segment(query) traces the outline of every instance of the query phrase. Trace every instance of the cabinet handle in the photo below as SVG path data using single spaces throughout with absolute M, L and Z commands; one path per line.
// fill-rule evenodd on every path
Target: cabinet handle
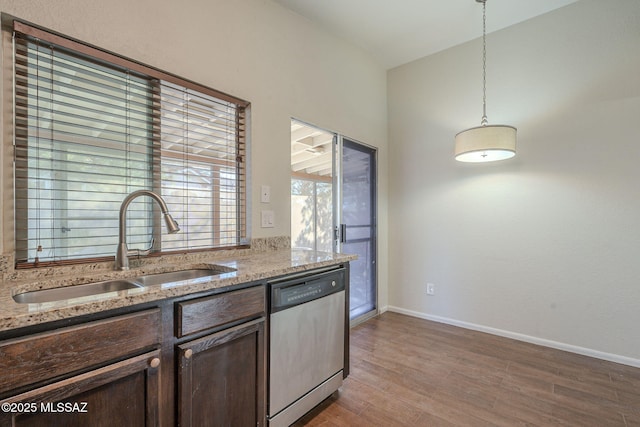
M 150 360 L 149 364 L 151 368 L 157 368 L 160 364 L 160 359 L 156 357 L 155 357 Z
M 187 349 L 184 353 L 184 357 L 187 359 L 189 359 L 191 358 L 193 354 L 193 350 L 191 349 Z

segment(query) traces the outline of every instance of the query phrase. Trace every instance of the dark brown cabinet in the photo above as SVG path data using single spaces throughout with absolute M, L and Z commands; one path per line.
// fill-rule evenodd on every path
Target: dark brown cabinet
M 87 320 L 75 319 L 72 326 L 59 327 L 49 330 L 45 327 L 31 328 L 18 336 L 0 336 L 0 427 L 11 426 L 84 426 L 164 426 L 266 426 L 266 362 L 265 337 L 266 295 L 264 283 L 253 283 L 234 290 L 176 298 L 100 314 Z
M 2 412 L 2 426 L 78 427 L 95 426 L 129 426 L 134 427 L 158 425 L 159 371 L 159 350 L 135 357 L 14 396 L 4 400 L 2 404 L 10 409 L 14 408 L 15 412 Z
M 211 296 L 184 301 L 177 303 L 176 335 L 183 338 L 177 347 L 178 383 L 178 424 L 182 427 L 223 427 L 264 426 L 266 422 L 265 374 L 266 368 L 265 335 L 266 295 L 264 286 L 259 286 Z
M 215 333 L 179 346 L 178 400 L 179 426 L 239 426 L 265 426 L 264 388 L 264 319 L 259 319 Z
M 113 425 L 132 426 L 155 426 L 159 424 L 160 372 L 160 310 L 154 309 L 22 337 L 0 343 L 0 367 L 2 374 L 0 389 L 2 393 L 0 419 L 0 426 L 109 426 Z

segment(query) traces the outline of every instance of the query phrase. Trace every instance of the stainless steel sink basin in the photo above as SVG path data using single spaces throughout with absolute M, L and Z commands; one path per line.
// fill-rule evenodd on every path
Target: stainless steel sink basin
M 50 302 L 90 296 L 132 289 L 141 288 L 141 284 L 136 283 L 132 281 L 119 279 L 100 282 L 57 288 L 39 290 L 26 292 L 14 295 L 13 298 L 17 303 L 41 303 Z
M 138 283 L 144 286 L 159 285 L 163 285 L 195 279 L 216 276 L 233 270 L 234 269 L 225 270 L 213 268 L 201 268 L 199 269 L 193 269 L 164 273 L 154 274 L 138 277 L 134 279 L 136 283 Z
M 14 295 L 13 299 L 18 303 L 27 304 L 44 303 L 98 295 L 127 290 L 142 289 L 147 286 L 160 285 L 169 287 L 176 286 L 193 279 L 207 278 L 236 271 L 236 269 L 222 265 L 207 265 L 209 266 L 165 273 L 151 274 L 130 279 L 116 279 L 107 281 L 64 287 L 30 291 Z

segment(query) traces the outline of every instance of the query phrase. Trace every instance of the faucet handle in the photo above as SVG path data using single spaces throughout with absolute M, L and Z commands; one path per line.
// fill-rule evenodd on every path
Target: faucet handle
M 150 254 L 154 247 L 155 242 L 155 238 L 152 238 L 150 244 L 150 245 L 147 249 L 143 250 L 140 250 L 139 256 L 145 256 Z
M 129 250 L 127 255 L 130 256 L 146 256 L 150 254 L 154 247 L 155 242 L 155 238 L 151 238 L 150 246 L 146 249 L 137 249 Z

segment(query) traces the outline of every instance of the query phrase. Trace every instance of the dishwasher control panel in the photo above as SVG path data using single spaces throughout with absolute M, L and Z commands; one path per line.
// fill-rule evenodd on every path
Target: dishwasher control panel
M 339 268 L 331 271 L 313 274 L 279 282 L 274 282 L 270 283 L 271 293 L 271 313 L 275 312 L 338 292 L 345 289 L 345 273 L 343 268 Z
M 306 300 L 310 298 L 314 298 L 322 294 L 322 290 L 321 285 L 317 284 L 313 285 L 299 287 L 294 287 L 281 290 L 280 295 L 280 299 L 279 303 L 290 304 L 296 303 L 302 300 Z

